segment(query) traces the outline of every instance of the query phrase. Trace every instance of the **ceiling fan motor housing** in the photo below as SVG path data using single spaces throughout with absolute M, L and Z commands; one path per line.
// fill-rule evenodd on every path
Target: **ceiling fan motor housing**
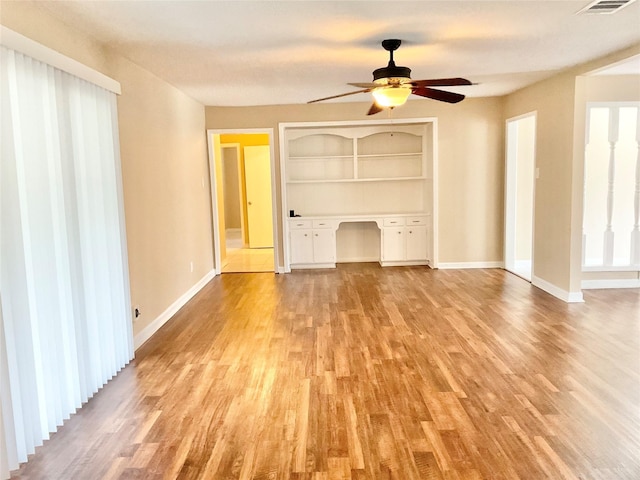
M 397 66 L 390 62 L 389 66 L 376 69 L 373 73 L 373 78 L 374 82 L 378 80 L 391 79 L 395 78 L 400 79 L 410 79 L 411 69 L 407 67 Z
M 373 75 L 373 80 L 375 83 L 386 84 L 395 84 L 406 83 L 402 81 L 410 80 L 411 69 L 407 67 L 397 66 L 396 65 L 393 58 L 393 52 L 401 46 L 401 40 L 397 39 L 387 39 L 382 42 L 382 47 L 390 53 L 390 59 L 387 66 L 374 70 Z

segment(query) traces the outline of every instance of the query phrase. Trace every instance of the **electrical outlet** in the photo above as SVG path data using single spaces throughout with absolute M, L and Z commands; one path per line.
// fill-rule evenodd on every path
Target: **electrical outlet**
M 194 269 L 193 262 L 193 261 L 191 261 L 190 264 L 190 271 L 192 274 Z

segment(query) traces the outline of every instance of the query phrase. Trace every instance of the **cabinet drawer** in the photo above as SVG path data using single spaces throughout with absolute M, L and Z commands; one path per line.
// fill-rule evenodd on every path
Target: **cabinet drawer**
M 325 220 L 313 220 L 313 227 L 314 229 L 321 228 L 330 228 L 334 225 L 331 221 Z
M 405 219 L 401 217 L 391 217 L 387 218 L 384 218 L 383 223 L 384 226 L 403 226 L 405 223 Z
M 312 228 L 312 221 L 310 220 L 290 220 L 289 223 L 289 228 L 292 229 L 307 229 Z
M 407 226 L 418 225 L 426 225 L 427 223 L 427 217 L 423 216 L 417 216 L 413 217 L 407 217 L 406 220 L 406 224 Z

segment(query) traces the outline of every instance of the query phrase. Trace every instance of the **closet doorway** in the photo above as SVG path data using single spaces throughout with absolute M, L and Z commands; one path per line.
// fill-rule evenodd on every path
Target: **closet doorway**
M 212 130 L 208 131 L 213 219 L 213 243 L 216 274 L 227 273 L 258 272 L 275 272 L 277 263 L 276 256 L 277 248 L 275 232 L 274 165 L 271 130 Z M 259 243 L 251 240 L 256 238 L 261 238 Z
M 508 119 L 506 125 L 506 174 L 505 197 L 505 269 L 531 282 L 533 271 L 533 239 L 535 176 L 536 113 L 532 112 L 521 116 Z

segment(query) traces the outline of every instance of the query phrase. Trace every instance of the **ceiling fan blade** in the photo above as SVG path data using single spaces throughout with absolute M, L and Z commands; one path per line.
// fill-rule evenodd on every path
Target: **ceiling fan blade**
M 384 109 L 378 105 L 378 104 L 374 102 L 371 106 L 367 114 L 368 115 L 372 115 L 380 112 Z
M 351 92 L 341 94 L 317 99 L 307 102 L 308 104 L 338 98 L 360 93 L 365 93 L 370 91 L 371 89 L 367 88 Z
M 417 87 L 436 86 L 450 86 L 473 85 L 470 81 L 466 79 L 457 77 L 459 78 L 445 78 L 441 79 L 419 80 L 414 80 L 409 83 Z
M 426 87 L 416 87 L 412 89 L 412 93 L 420 96 L 437 100 L 449 103 L 457 103 L 463 100 L 465 96 L 461 94 L 434 89 Z
M 361 88 L 373 89 L 381 86 L 380 84 L 370 83 L 348 83 L 348 85 L 349 85 Z

